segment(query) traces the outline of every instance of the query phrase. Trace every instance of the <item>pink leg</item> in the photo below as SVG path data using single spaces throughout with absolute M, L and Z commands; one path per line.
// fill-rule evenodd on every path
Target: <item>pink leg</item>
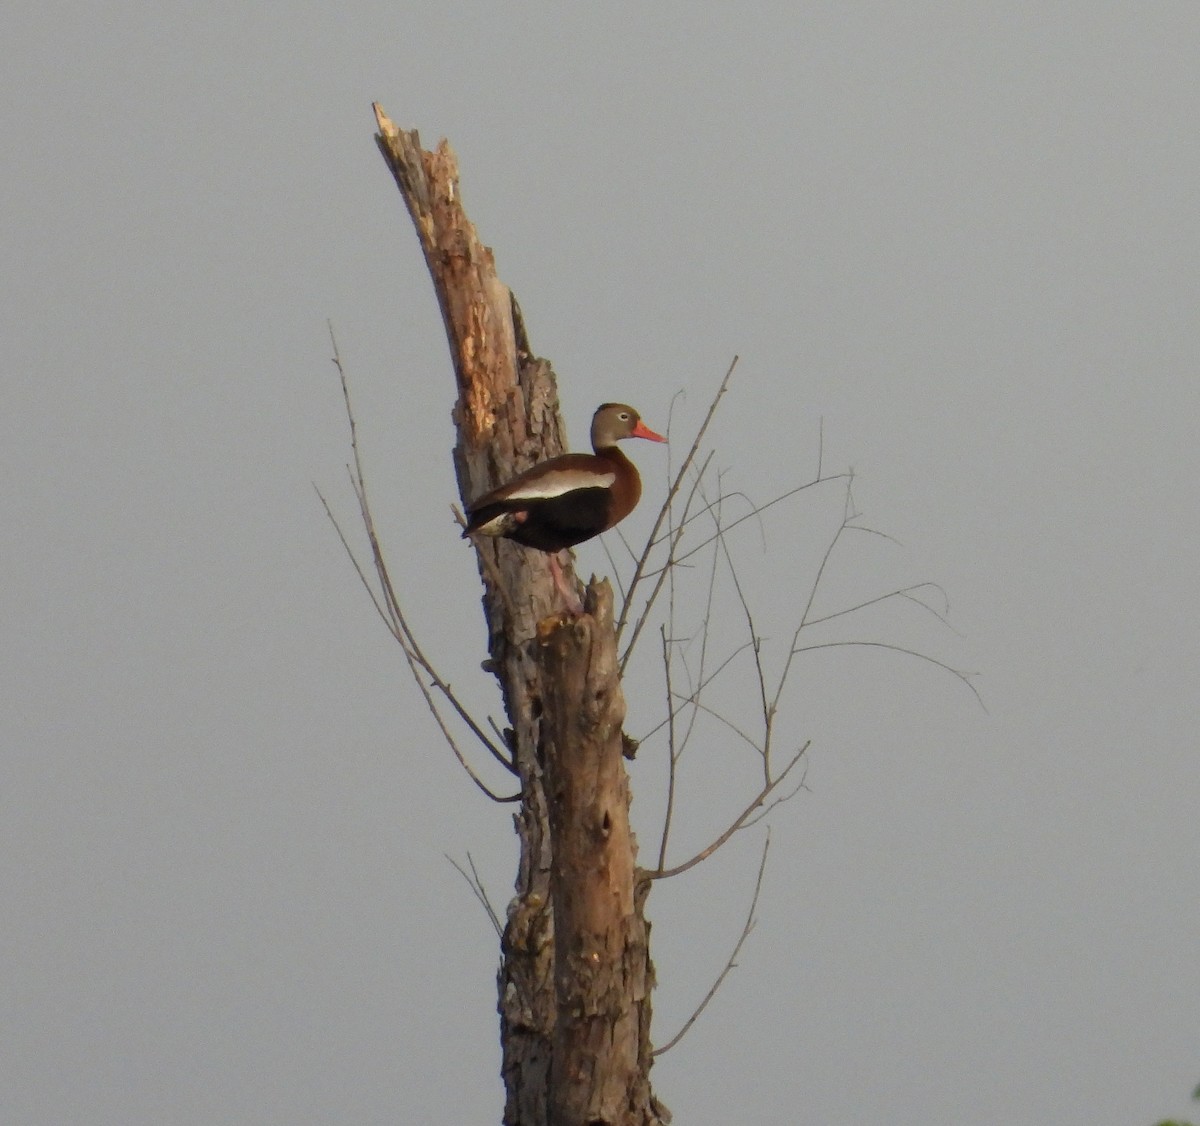
M 573 616 L 578 617 L 583 614 L 584 608 L 578 594 L 567 581 L 561 567 L 558 553 L 551 553 L 549 557 L 551 571 L 556 587 L 563 596 L 568 609 Z

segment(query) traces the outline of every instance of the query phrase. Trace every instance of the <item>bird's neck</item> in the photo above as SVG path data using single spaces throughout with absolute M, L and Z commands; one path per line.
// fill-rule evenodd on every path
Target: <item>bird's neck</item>
M 617 466 L 625 466 L 632 467 L 632 463 L 615 443 L 610 445 L 593 446 L 595 456 L 599 457 Z

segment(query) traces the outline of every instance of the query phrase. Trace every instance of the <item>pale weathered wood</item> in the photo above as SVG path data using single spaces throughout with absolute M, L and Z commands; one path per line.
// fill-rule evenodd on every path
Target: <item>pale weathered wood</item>
M 490 538 L 479 545 L 491 668 L 499 680 L 510 725 L 507 736 L 523 791 L 515 820 L 520 847 L 516 885 L 502 940 L 502 962 L 498 977 L 506 1126 L 653 1126 L 670 1118 L 650 1091 L 650 992 L 653 982 L 642 906 L 649 883 L 637 881 L 634 844 L 628 821 L 629 790 L 621 753 L 624 707 L 616 658 L 611 592 L 605 583 L 588 588 L 588 612 L 577 621 L 544 628 L 558 600 L 544 554 Z M 376 104 L 377 142 L 410 211 L 443 316 L 457 380 L 455 469 L 464 503 L 565 447 L 554 374 L 548 362 L 533 357 L 515 299 L 496 276 L 493 254 L 479 240 L 460 203 L 456 159 L 444 140 L 433 153 L 421 149 L 418 132 L 399 130 Z

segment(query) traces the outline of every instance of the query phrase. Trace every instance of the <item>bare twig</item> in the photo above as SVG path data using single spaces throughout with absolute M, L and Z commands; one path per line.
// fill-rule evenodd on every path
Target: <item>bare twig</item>
M 677 1033 L 664 1045 L 654 1050 L 652 1055 L 656 1057 L 668 1051 L 677 1045 L 696 1022 L 715 995 L 729 974 L 737 965 L 737 958 L 744 944 L 753 930 L 756 922 L 755 913 L 762 886 L 770 843 L 770 830 L 768 829 L 764 845 L 751 902 L 741 933 L 725 966 L 715 980 L 705 996 Z
M 801 774 L 801 778 L 791 790 L 778 796 L 745 822 L 742 828 L 750 828 L 766 818 L 774 808 L 791 800 L 802 790 L 806 790 L 807 766 Z
M 754 506 L 751 510 L 722 527 L 720 531 L 692 546 L 683 554 L 673 557 L 665 566 L 679 566 L 722 535 L 726 535 L 736 527 L 748 520 L 755 518 L 771 508 L 807 490 L 849 477 L 850 473 L 839 473 L 811 481 L 788 490 L 760 505 Z M 701 509 L 690 516 L 689 521 L 697 519 L 704 515 L 705 511 Z M 647 578 L 657 573 L 652 571 L 642 576 Z
M 707 846 L 688 860 L 671 868 L 659 868 L 646 874 L 651 879 L 664 879 L 679 875 L 707 859 L 729 840 L 736 832 L 745 827 L 750 819 L 802 759 L 810 744 L 805 742 L 777 776 L 764 786 L 754 798 L 725 831 Z
M 696 675 L 698 681 L 703 681 L 708 663 L 709 644 L 716 592 L 717 575 L 720 555 L 717 542 L 713 544 L 713 554 L 709 569 L 704 616 L 701 629 L 700 654 Z M 699 709 L 693 705 L 680 749 L 680 754 L 693 735 L 699 718 Z M 720 522 L 722 509 L 720 503 L 713 509 L 715 521 Z M 720 478 L 718 474 L 718 489 L 720 486 Z
M 721 535 L 719 542 L 727 563 L 730 575 L 741 606 L 749 635 L 749 644 L 753 653 L 755 674 L 763 720 L 763 739 L 760 750 L 765 785 L 771 783 L 770 757 L 777 701 L 767 702 L 766 678 L 762 658 L 762 640 L 756 628 L 753 615 L 730 554 L 727 539 Z
M 667 518 L 675 497 L 681 487 L 691 465 L 698 453 L 704 436 L 727 389 L 739 357 L 735 355 L 712 401 L 697 433 L 660 509 L 637 564 L 616 626 L 617 639 L 619 643 L 626 622 L 633 598 L 654 545 L 659 530 Z M 642 619 L 648 612 L 655 595 L 653 593 L 642 613 Z M 622 663 L 622 671 L 628 656 L 628 649 Z M 635 628 L 635 635 L 640 629 Z
M 970 680 L 979 673 L 965 672 L 917 650 L 894 644 L 876 641 L 862 640 L 845 640 L 819 643 L 798 647 L 792 650 L 793 655 L 825 649 L 851 647 L 877 648 L 903 654 L 932 665 L 949 673 L 964 684 L 972 694 L 984 712 L 989 713 L 981 695 Z
M 671 647 L 667 639 L 665 627 L 660 627 L 662 643 L 663 659 L 667 703 L 668 745 L 668 788 L 666 808 L 664 813 L 657 868 L 663 869 L 673 813 L 676 785 L 676 772 L 678 757 L 676 749 L 675 726 L 676 711 L 673 705 Z
M 834 549 L 847 526 L 850 516 L 848 516 L 853 477 L 852 473 L 846 484 L 846 497 L 842 521 L 827 545 L 810 588 L 805 606 L 795 630 L 772 700 L 772 710 L 777 708 L 791 671 L 792 663 L 796 653 L 796 646 L 801 632 L 805 629 L 822 578 Z
M 739 726 L 722 714 L 703 702 L 698 692 L 681 699 L 684 706 L 688 706 L 695 712 L 702 712 L 710 716 L 717 722 L 724 726 L 754 750 L 758 756 L 762 757 L 762 746 Z M 682 711 L 682 707 L 676 710 Z M 652 730 L 651 735 L 657 728 Z
M 325 497 L 318 488 L 318 496 L 376 610 L 403 652 L 410 671 L 446 742 L 465 771 L 478 788 L 495 802 L 519 801 L 520 793 L 502 797 L 485 784 L 467 761 L 438 707 L 431 688 L 437 692 L 498 763 L 511 773 L 517 773 L 511 758 L 494 743 L 470 714 L 424 653 L 406 617 L 394 588 L 373 518 L 357 434 L 357 427 L 347 379 L 331 324 L 329 325 L 333 362 L 338 372 L 350 431 L 352 466 L 347 467 L 371 553 L 378 589 L 371 582 Z
M 924 599 L 917 597 L 913 592 L 926 588 L 937 590 L 946 602 L 945 592 L 938 584 L 927 581 L 904 588 L 900 588 L 823 616 L 808 618 L 806 625 L 810 627 L 849 615 L 855 612 L 884 602 L 894 598 L 904 599 L 922 608 L 935 617 L 944 626 L 959 637 L 963 635 L 951 625 L 944 610 L 940 611 L 927 603 Z
M 467 860 L 470 870 L 469 874 L 450 854 L 444 854 L 446 858 L 462 876 L 485 911 L 498 937 L 503 939 L 503 928 L 497 913 L 491 904 L 482 883 L 472 857 L 468 851 Z
M 677 546 L 684 533 L 687 522 L 687 513 L 696 494 L 712 456 L 711 452 L 698 472 L 684 507 L 685 519 L 668 534 L 669 545 L 666 564 L 656 572 L 645 572 L 646 561 L 655 544 L 654 533 L 648 538 L 644 552 L 638 563 L 638 568 L 644 573 L 635 575 L 622 608 L 623 616 L 631 604 L 636 583 L 643 577 L 656 577 L 655 583 L 634 623 L 633 633 L 621 658 L 620 669 L 623 673 L 636 645 L 637 640 L 662 589 L 667 573 L 677 564 L 676 553 Z M 678 476 L 669 495 L 674 496 L 682 482 L 682 477 Z
M 698 682 L 694 690 L 688 696 L 680 698 L 683 706 L 689 705 L 699 706 L 700 695 L 706 687 L 714 682 L 721 674 L 725 670 L 730 667 L 737 657 L 751 647 L 751 642 L 745 642 L 740 645 L 719 664 L 716 669 L 704 679 Z M 669 722 L 665 718 L 651 728 L 641 737 L 641 742 L 661 730 Z

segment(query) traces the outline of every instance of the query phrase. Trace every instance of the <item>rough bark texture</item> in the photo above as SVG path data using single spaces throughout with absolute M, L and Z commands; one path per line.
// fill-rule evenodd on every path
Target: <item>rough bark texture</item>
M 649 1023 L 653 972 L 648 955 L 648 928 L 640 910 L 645 888 L 636 888 L 635 846 L 628 818 L 630 795 L 622 752 L 622 726 L 626 710 L 618 674 L 610 584 L 603 582 L 589 587 L 585 615 L 550 634 L 543 649 L 544 714 L 542 723 L 544 783 L 554 849 L 551 882 L 556 941 L 555 976 L 557 1016 L 551 1070 L 550 1123 L 643 1123 L 651 1120 Z
M 498 979 L 506 1126 L 650 1126 L 670 1118 L 651 1095 L 649 1027 L 652 975 L 642 908 L 646 887 L 635 888 L 634 843 L 628 827 L 628 786 L 621 755 L 621 724 L 624 714 L 613 636 L 611 594 L 606 583 L 588 590 L 588 612 L 577 621 L 545 629 L 557 599 L 546 556 L 500 539 L 478 546 L 489 635 L 490 668 L 499 680 L 511 727 L 506 733 L 521 787 L 521 807 L 514 820 L 521 848 L 514 897 L 508 908 Z M 417 131 L 399 131 L 377 105 L 378 144 L 412 216 L 444 319 L 459 389 L 454 415 L 459 438 L 453 459 L 464 503 L 565 447 L 554 374 L 548 363 L 532 355 L 516 301 L 496 276 L 492 251 L 481 244 L 459 201 L 457 161 L 444 140 L 435 152 L 422 151 Z

